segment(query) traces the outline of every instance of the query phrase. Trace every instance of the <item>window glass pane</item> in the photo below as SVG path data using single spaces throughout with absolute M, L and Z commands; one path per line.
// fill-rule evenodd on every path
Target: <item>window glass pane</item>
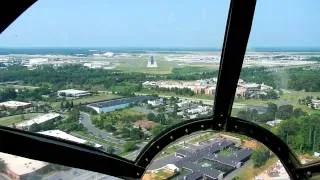
M 220 133 L 209 131 L 192 134 L 192 135 L 185 137 L 170 145 L 159 154 L 152 162 L 142 179 L 218 179 L 281 179 L 289 179 L 289 176 L 277 157 L 261 144 L 254 140 L 244 136 L 228 133 Z
M 135 1 L 100 0 L 92 2 L 66 1 L 38 1 L 3 32 L 0 37 L 1 46 L 0 51 L 0 125 L 7 126 L 44 134 L 94 146 L 104 151 L 130 159 L 134 159 L 146 144 L 161 131 L 176 123 L 199 117 L 211 115 L 221 51 L 229 4 L 229 1 L 213 1 L 209 0 L 174 2 L 168 0 L 156 2 L 143 0 Z
M 320 25 L 318 21 L 319 13 L 317 9 L 319 2 L 315 1 L 258 1 L 250 39 L 248 45 L 243 67 L 237 89 L 232 115 L 244 119 L 254 122 L 270 130 L 282 138 L 292 149 L 298 156 L 302 163 L 319 160 L 320 144 L 320 80 L 319 76 L 320 72 L 320 60 L 319 35 Z
M 20 179 L 31 180 L 64 180 L 68 179 L 73 180 L 90 180 L 94 179 L 113 180 L 120 180 L 119 178 L 90 171 L 74 168 L 35 160 L 13 155 L 4 153 L 0 153 L 0 172 L 1 170 L 0 179 L 3 180 L 16 180 Z

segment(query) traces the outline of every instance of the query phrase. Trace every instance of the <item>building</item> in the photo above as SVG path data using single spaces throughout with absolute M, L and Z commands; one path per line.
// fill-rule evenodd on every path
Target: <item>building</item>
M 277 120 L 269 121 L 268 121 L 265 123 L 273 127 L 280 124 L 282 121 L 283 120 L 278 119 Z
M 16 125 L 16 129 L 17 128 L 25 130 L 29 130 L 31 126 L 36 124 L 38 125 L 42 125 L 47 123 L 54 122 L 61 119 L 61 115 L 57 113 L 49 113 L 37 117 L 33 119 L 22 122 Z
M 154 56 L 150 56 L 150 60 L 149 58 L 147 66 L 149 68 L 157 68 L 157 66 L 158 68 L 157 63 L 154 57 Z
M 160 99 L 149 100 L 148 99 L 147 104 L 149 104 L 154 107 L 161 105 L 164 103 L 163 98 L 158 98 Z
M 32 105 L 31 103 L 16 101 L 8 101 L 0 103 L 0 108 L 3 109 L 12 110 L 25 109 L 31 107 Z
M 50 130 L 46 131 L 38 132 L 38 133 L 45 135 L 54 137 L 70 141 L 75 142 L 80 144 L 84 144 L 93 145 L 95 147 L 99 148 L 103 148 L 103 146 L 99 144 L 95 143 L 91 143 L 86 140 L 84 140 L 80 138 L 73 136 L 64 132 L 60 130 Z
M 87 105 L 87 107 L 89 107 L 93 109 L 98 113 L 105 112 L 111 112 L 116 110 L 125 108 L 130 106 L 131 105 L 136 103 L 154 99 L 157 97 L 149 96 L 135 96 L 137 97 L 125 98 L 119 99 L 107 101 L 99 103 L 95 103 Z
M 47 170 L 48 164 L 48 163 L 40 161 L 38 161 L 17 156 L 4 153 L 0 153 L 0 159 L 1 159 L 5 162 L 6 166 L 6 170 L 5 171 L 8 176 L 13 180 L 31 179 L 35 179 L 38 175 L 36 175 Z
M 66 90 L 61 90 L 57 92 L 58 97 L 74 97 L 79 98 L 77 97 L 88 96 L 92 94 L 88 91 L 78 90 L 72 89 L 68 89 Z
M 30 61 L 29 62 L 28 65 L 31 66 L 35 66 L 44 64 L 48 63 L 49 59 L 47 58 L 32 58 L 28 60 Z
M 308 104 L 309 107 L 315 109 L 320 110 L 320 100 L 316 99 L 312 99 L 310 104 Z
M 152 121 L 144 120 L 138 120 L 140 121 L 136 121 L 133 126 L 135 128 L 140 128 L 144 130 L 149 130 L 158 125 L 160 124 Z

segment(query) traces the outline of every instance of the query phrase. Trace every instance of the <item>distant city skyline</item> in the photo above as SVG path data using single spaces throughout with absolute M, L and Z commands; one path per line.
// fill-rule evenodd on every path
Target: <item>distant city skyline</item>
M 93 2 L 85 1 L 42 0 L 37 2 L 23 14 L 0 35 L 0 47 L 15 47 L 26 48 L 31 47 L 67 48 L 71 47 L 78 48 L 115 48 L 119 47 L 136 48 L 213 48 L 218 50 L 222 48 L 222 44 L 229 5 L 229 1 L 211 0 L 187 1 L 172 1 L 168 0 L 153 2 L 145 0 L 132 1 L 126 0 L 121 1 L 113 0 L 98 0 Z M 311 49 L 320 47 L 320 27 L 318 10 L 320 6 L 320 1 L 315 0 L 299 1 L 285 0 L 279 1 L 273 0 L 263 1 L 259 0 L 257 4 L 256 13 L 248 46 L 248 50 L 255 51 L 256 48 L 300 48 Z

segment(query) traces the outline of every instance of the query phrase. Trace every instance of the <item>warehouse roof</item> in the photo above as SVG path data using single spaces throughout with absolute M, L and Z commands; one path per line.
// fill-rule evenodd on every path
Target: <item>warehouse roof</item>
M 72 89 L 68 89 L 64 90 L 60 90 L 57 92 L 61 93 L 72 94 L 76 94 L 89 93 L 89 91 L 80 90 Z
M 82 144 L 86 144 L 88 141 L 71 135 L 67 133 L 60 130 L 50 130 L 46 131 L 39 132 L 37 133 L 43 134 L 49 136 L 56 137 L 58 138 L 67 140 Z M 100 148 L 98 147 L 102 147 L 102 145 L 98 144 L 95 143 L 94 146 Z
M 155 97 L 151 96 L 135 96 L 137 97 L 125 98 L 119 99 L 107 101 L 99 103 L 97 103 L 89 104 L 88 106 L 96 107 L 101 108 L 113 106 L 118 105 L 124 104 L 133 103 L 141 101 L 155 99 Z
M 0 159 L 2 159 L 6 164 L 8 169 L 16 174 L 20 176 L 23 175 L 31 173 L 40 169 L 48 165 L 48 163 L 25 158 L 23 157 L 12 155 L 0 152 Z
M 60 114 L 56 113 L 47 113 L 49 114 L 45 114 L 37 117 L 33 119 L 22 122 L 18 124 L 17 123 L 17 127 L 26 127 L 30 126 L 34 124 L 40 124 L 45 122 L 51 120 L 60 116 Z
M 0 106 L 13 107 L 26 106 L 31 104 L 31 103 L 16 101 L 8 101 L 0 103 Z

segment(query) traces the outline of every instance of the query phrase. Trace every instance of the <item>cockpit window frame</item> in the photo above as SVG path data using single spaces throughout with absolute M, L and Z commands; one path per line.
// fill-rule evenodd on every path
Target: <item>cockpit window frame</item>
M 183 136 L 200 131 L 209 130 L 222 131 L 242 134 L 257 140 L 265 145 L 276 154 L 283 164 L 287 171 L 291 179 L 306 179 L 320 172 L 320 163 L 302 165 L 296 156 L 282 140 L 271 132 L 251 122 L 237 118 L 231 117 L 231 113 L 234 97 L 244 58 L 253 20 L 256 2 L 256 0 L 231 0 L 229 10 L 224 39 L 215 98 L 213 115 L 205 118 L 189 120 L 175 125 L 165 130 L 147 144 L 140 153 L 134 162 L 114 155 L 108 154 L 92 147 L 35 133 L 23 131 L 6 127 L 0 127 L 0 152 L 12 154 L 24 157 L 93 171 L 127 179 L 134 179 L 141 178 L 147 167 L 155 156 L 167 146 Z M 6 15 L 1 18 L 0 27 L 0 32 L 4 31 L 21 13 L 33 4 L 36 0 L 18 1 L 2 2 L 3 6 L 7 8 Z M 55 154 L 48 156 L 48 152 Z

